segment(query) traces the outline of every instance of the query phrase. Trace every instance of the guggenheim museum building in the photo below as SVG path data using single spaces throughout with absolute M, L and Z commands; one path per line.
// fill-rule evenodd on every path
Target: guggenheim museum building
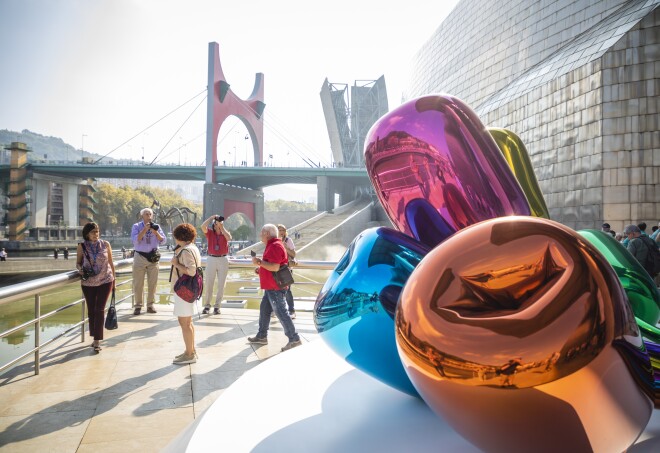
M 529 153 L 552 219 L 576 229 L 600 227 L 602 222 L 608 222 L 615 231 L 622 231 L 624 224 L 646 222 L 651 227 L 660 221 L 660 10 L 660 0 L 511 0 L 506 2 L 486 0 L 462 0 L 417 53 L 412 62 L 410 84 L 403 98 L 409 99 L 429 93 L 448 93 L 459 97 L 474 109 L 487 127 L 501 127 L 511 130 L 521 138 Z

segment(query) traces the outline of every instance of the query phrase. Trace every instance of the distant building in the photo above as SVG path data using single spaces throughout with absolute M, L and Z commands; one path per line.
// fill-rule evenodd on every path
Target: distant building
M 462 0 L 415 57 L 407 99 L 431 93 L 446 92 L 461 98 L 477 112 L 486 126 L 508 128 L 522 138 L 529 152 L 552 218 L 574 228 L 593 228 L 606 221 L 618 232 L 625 224 L 643 221 L 654 225 L 660 218 L 660 93 L 659 72 L 660 0 L 592 0 L 556 1 L 514 0 L 504 4 L 487 0 Z
M 321 90 L 320 95 L 329 135 L 334 163 L 339 166 L 352 167 L 364 166 L 363 148 L 366 135 L 373 124 L 383 115 L 388 112 L 388 103 L 384 75 L 378 79 L 367 81 L 355 81 L 349 92 L 347 84 L 330 83 L 326 77 Z

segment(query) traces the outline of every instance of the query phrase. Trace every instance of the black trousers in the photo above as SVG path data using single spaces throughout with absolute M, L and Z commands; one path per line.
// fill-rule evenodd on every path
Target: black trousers
M 112 282 L 96 286 L 82 286 L 82 290 L 85 298 L 88 311 L 90 336 L 94 337 L 94 341 L 103 339 L 104 329 L 105 306 L 112 289 Z

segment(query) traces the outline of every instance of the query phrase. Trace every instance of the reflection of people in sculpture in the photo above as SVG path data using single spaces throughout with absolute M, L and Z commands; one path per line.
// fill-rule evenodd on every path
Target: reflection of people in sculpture
M 482 366 L 480 366 L 477 370 L 477 376 L 480 381 L 485 381 L 486 379 L 486 367 Z
M 429 362 L 436 370 L 441 377 L 446 377 L 443 366 L 443 355 L 438 353 L 432 347 L 428 347 L 425 351 L 426 356 Z
M 510 360 L 499 369 L 499 374 L 503 376 L 501 386 L 513 386 L 513 380 L 514 376 L 518 369 L 523 363 L 521 358 L 515 358 Z
M 552 367 L 556 365 L 557 361 L 559 360 L 560 354 L 559 352 L 554 352 L 551 357 L 547 360 L 547 363 L 544 371 L 549 371 Z

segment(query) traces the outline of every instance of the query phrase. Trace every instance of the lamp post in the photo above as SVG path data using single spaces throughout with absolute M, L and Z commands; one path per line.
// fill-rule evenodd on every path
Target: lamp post
M 247 168 L 248 162 L 248 158 L 247 143 L 248 138 L 249 140 L 249 136 L 247 133 L 244 138 L 245 150 L 245 165 Z
M 82 134 L 81 141 L 81 164 L 84 160 L 84 138 L 88 135 L 86 134 Z

